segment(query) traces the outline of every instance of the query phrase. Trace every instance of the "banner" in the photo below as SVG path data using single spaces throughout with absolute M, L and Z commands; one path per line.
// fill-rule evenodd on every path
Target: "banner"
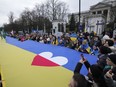
M 69 82 L 72 77 L 73 73 L 73 69 L 74 70 L 77 63 L 80 59 L 80 55 L 81 53 L 74 50 L 72 50 L 68 48 L 57 46 L 47 44 L 43 44 L 29 40 L 22 42 L 21 42 L 16 39 L 10 37 L 6 37 L 6 39 L 7 43 L 1 44 L 0 49 L 0 63 L 3 75 L 2 74 L 2 78 L 4 78 L 4 85 L 7 85 L 3 87 L 68 87 Z M 95 56 L 87 55 L 89 54 L 84 54 L 84 55 L 88 60 L 91 64 L 95 63 L 97 59 Z M 87 71 L 84 65 L 81 71 L 81 73 L 85 75 L 86 73 L 87 75 Z

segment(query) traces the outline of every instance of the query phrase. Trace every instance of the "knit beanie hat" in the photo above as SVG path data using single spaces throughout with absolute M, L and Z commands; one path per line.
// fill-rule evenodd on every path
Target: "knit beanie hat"
M 112 63 L 116 65 L 116 54 L 112 54 L 108 55 L 108 57 Z

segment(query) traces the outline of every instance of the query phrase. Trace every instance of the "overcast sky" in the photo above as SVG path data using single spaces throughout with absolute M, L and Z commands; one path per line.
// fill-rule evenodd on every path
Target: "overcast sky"
M 33 9 L 36 4 L 39 3 L 43 3 L 47 0 L 0 0 L 0 28 L 4 23 L 8 23 L 8 16 L 10 12 L 13 12 L 16 19 L 17 18 L 18 18 L 20 13 L 26 8 Z M 81 11 L 84 11 L 89 10 L 90 6 L 94 5 L 103 0 L 81 0 Z M 79 0 L 60 0 L 58 1 L 62 1 L 65 2 L 69 7 L 69 8 L 70 11 L 68 11 L 72 13 L 73 12 L 78 12 L 78 4 Z

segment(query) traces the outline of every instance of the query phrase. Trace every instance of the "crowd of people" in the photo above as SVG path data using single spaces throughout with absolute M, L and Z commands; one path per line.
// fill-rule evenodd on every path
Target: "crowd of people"
M 89 33 L 88 32 L 84 33 L 85 32 L 79 33 L 73 33 L 75 32 L 69 33 L 65 33 L 60 36 L 56 36 L 52 34 L 42 34 L 35 32 L 29 34 L 28 33 L 24 34 L 12 33 L 14 34 L 9 34 L 9 36 L 16 38 L 20 41 L 31 40 L 36 41 L 40 43 L 49 44 L 51 44 L 59 46 L 67 47 L 81 52 L 90 54 L 95 55 L 97 56 L 99 53 L 99 47 L 103 45 L 110 48 L 113 52 L 116 52 L 115 48 L 116 46 L 116 38 L 110 38 L 110 36 L 108 32 L 106 32 L 104 36 L 102 38 L 98 36 L 93 32 Z
M 100 57 L 96 64 L 91 64 L 93 65 L 89 64 L 89 63 L 86 58 L 81 59 L 77 64 L 74 71 L 74 74 L 70 82 L 69 87 L 116 87 L 116 54 L 108 54 L 105 58 L 104 56 L 105 61 L 103 62 L 101 62 L 100 59 Z M 80 71 L 82 67 L 83 63 L 85 65 L 88 71 L 88 74 L 85 76 L 80 73 Z M 100 62 L 102 63 L 99 63 Z M 103 63 L 103 66 L 102 64 Z
M 111 38 L 107 32 L 106 32 L 104 36 L 100 40 L 98 36 L 97 35 L 97 39 L 95 35 L 94 38 L 92 45 L 93 43 L 93 48 L 91 49 L 98 49 L 98 53 L 97 55 L 98 59 L 96 63 L 91 65 L 88 61 L 86 57 L 80 56 L 82 57 L 78 63 L 77 64 L 74 71 L 74 74 L 70 82 L 69 87 L 116 87 L 116 38 Z M 88 71 L 88 74 L 86 75 L 85 76 L 80 73 L 80 71 L 83 65 L 85 65 Z M 90 45 L 89 45 L 90 47 L 92 46 Z M 94 41 L 95 39 L 95 43 Z
M 82 57 L 82 58 L 77 64 L 74 71 L 74 74 L 69 85 L 69 87 L 116 87 L 116 37 L 112 38 L 107 31 L 102 37 L 97 36 L 94 32 L 89 33 L 87 32 L 77 33 L 71 32 L 73 33 L 64 33 L 64 34 L 60 36 L 56 36 L 51 34 L 50 35 L 46 34 L 42 34 L 35 32 L 34 33 L 28 34 L 29 33 L 23 34 L 19 34 L 15 33 L 7 34 L 10 36 L 14 38 L 17 38 L 18 40 L 24 42 L 22 41 L 31 40 L 36 41 L 39 43 L 47 44 L 51 44 L 64 47 L 69 47 L 67 48 L 73 49 L 79 51 L 83 53 L 85 53 L 97 56 L 98 58 L 96 64 L 92 64 L 92 65 L 88 62 L 86 57 Z M 80 71 L 82 67 L 83 63 L 85 65 L 88 71 L 88 74 L 85 76 L 80 73 Z

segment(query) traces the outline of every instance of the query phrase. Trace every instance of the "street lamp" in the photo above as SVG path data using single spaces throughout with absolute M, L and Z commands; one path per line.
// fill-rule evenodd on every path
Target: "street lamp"
M 80 30 L 80 23 L 81 11 L 81 0 L 79 0 L 79 32 Z

